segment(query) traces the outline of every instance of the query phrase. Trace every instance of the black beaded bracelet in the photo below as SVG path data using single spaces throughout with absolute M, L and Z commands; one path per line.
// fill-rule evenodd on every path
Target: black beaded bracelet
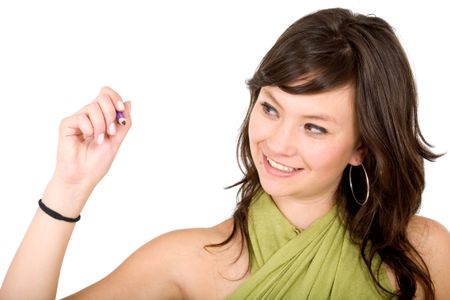
M 71 218 L 63 216 L 57 212 L 47 207 L 42 201 L 42 199 L 39 199 L 38 203 L 39 203 L 40 208 L 47 214 L 55 219 L 73 223 L 79 221 L 81 217 L 81 215 L 75 218 Z

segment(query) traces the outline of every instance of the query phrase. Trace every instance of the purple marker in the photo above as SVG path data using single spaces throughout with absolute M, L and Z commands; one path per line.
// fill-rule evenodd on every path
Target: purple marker
M 120 124 L 125 125 L 126 125 L 126 119 L 123 113 L 124 112 L 117 111 L 116 114 L 116 119 Z

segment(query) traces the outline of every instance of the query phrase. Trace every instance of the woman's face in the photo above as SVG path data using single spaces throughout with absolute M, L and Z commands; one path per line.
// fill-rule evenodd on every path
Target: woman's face
M 291 198 L 308 201 L 325 200 L 332 200 L 344 170 L 347 164 L 357 165 L 361 163 L 363 150 L 359 145 L 358 133 L 354 108 L 354 88 L 350 85 L 329 91 L 311 95 L 294 95 L 284 92 L 276 86 L 267 86 L 262 88 L 258 98 L 252 110 L 249 123 L 249 135 L 251 154 L 257 169 L 261 185 L 266 192 L 275 198 Z

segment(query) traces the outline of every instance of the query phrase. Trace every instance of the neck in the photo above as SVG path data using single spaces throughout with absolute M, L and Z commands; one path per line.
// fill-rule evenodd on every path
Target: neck
M 327 213 L 336 203 L 335 199 L 334 195 L 324 195 L 314 198 L 302 200 L 294 197 L 286 196 L 287 197 L 279 196 L 281 197 L 272 196 L 273 199 L 278 208 L 289 221 L 293 225 L 301 229 L 305 229 L 311 225 L 314 221 Z

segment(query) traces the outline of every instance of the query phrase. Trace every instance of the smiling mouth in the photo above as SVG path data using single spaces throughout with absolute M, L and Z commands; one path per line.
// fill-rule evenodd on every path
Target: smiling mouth
M 269 165 L 275 169 L 288 173 L 291 173 L 297 171 L 302 169 L 300 168 L 295 168 L 286 166 L 274 161 L 268 157 L 264 155 L 264 159 L 266 159 Z

